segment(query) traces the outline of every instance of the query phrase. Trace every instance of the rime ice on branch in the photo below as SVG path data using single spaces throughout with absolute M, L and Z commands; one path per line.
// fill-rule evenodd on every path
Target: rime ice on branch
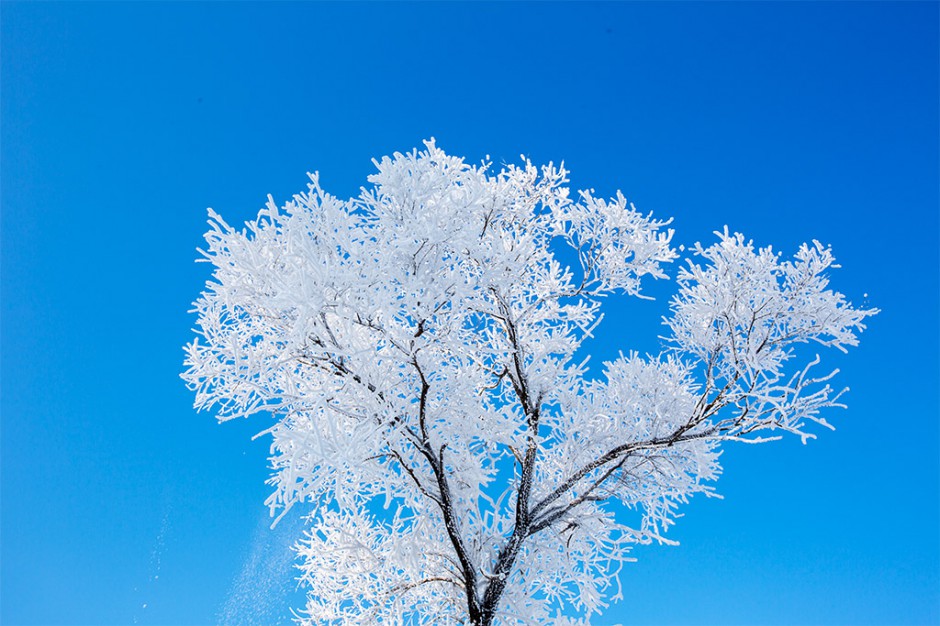
M 302 501 L 314 507 L 308 531 L 298 544 L 303 581 L 310 589 L 302 623 L 528 624 L 577 622 L 561 615 L 580 614 L 584 623 L 621 595 L 616 577 L 633 544 L 666 540 L 677 506 L 699 491 L 708 494 L 719 471 L 718 449 L 722 441 L 764 442 L 781 431 L 812 438 L 808 423 L 827 425 L 821 411 L 840 404 L 829 373 L 817 374 L 819 359 L 801 363 L 793 346 L 810 342 L 842 349 L 855 345 L 866 318 L 878 311 L 855 308 L 827 286 L 833 255 L 822 244 L 803 245 L 790 261 L 725 230 L 680 268 L 664 354 L 646 359 L 631 353 L 605 365 L 601 380 L 588 379 L 579 348 L 599 322 L 603 297 L 640 294 L 642 277 L 665 278 L 663 265 L 676 259 L 667 222 L 640 213 L 620 195 L 606 201 L 586 192 L 570 197 L 564 167 L 509 166 L 499 172 L 446 155 L 430 140 L 424 150 L 382 159 L 358 198 L 342 201 L 323 192 L 314 174 L 307 190 L 279 209 L 273 199 L 245 229 L 235 230 L 212 210 L 204 257 L 215 269 L 195 307 L 200 335 L 187 347 L 185 380 L 196 393 L 196 408 L 214 410 L 221 421 L 265 412 L 272 415 L 273 513 Z M 555 256 L 566 245 L 577 265 L 569 267 Z

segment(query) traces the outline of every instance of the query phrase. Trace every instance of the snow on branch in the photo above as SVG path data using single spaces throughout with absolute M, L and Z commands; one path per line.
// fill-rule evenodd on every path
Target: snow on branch
M 617 575 L 636 543 L 672 543 L 667 534 L 681 504 L 697 493 L 712 496 L 722 442 L 761 443 L 790 432 L 806 440 L 831 407 L 843 406 L 818 358 L 801 361 L 800 343 L 844 350 L 854 345 L 874 309 L 857 309 L 828 285 L 833 253 L 817 242 L 803 245 L 789 261 L 725 229 L 710 246 L 697 245 L 678 273 L 663 354 L 645 357 L 631 352 L 605 365 L 601 378 L 589 378 L 581 347 L 602 322 L 602 302 L 618 295 L 642 297 L 643 277 L 663 278 L 676 258 L 669 221 L 641 213 L 619 193 L 605 201 L 587 190 L 571 195 L 565 168 L 527 162 L 497 170 L 445 154 L 431 139 L 422 150 L 381 158 L 358 197 L 343 201 L 324 192 L 315 173 L 304 191 L 279 207 L 271 197 L 256 219 L 237 231 L 211 210 L 201 259 L 213 269 L 195 308 L 198 335 L 186 348 L 184 380 L 195 393 L 195 406 L 225 420 L 265 413 L 271 417 L 272 515 L 301 502 L 311 509 L 308 531 L 299 541 L 300 577 L 310 596 L 298 619 L 303 624 L 583 624 L 621 596 Z

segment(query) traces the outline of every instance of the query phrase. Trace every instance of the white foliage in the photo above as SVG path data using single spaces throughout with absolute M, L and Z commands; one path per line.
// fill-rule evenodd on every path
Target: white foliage
M 679 292 L 672 301 L 672 316 L 665 321 L 673 333 L 672 339 L 679 353 L 696 357 L 704 366 L 706 396 L 717 388 L 716 406 L 735 406 L 735 415 L 711 426 L 727 436 L 744 435 L 767 428 L 781 428 L 796 433 L 805 440 L 814 436 L 803 429 L 806 419 L 828 426 L 818 411 L 836 405 L 839 395 L 827 383 L 836 371 L 816 378 L 810 376 L 811 368 L 819 363 L 819 357 L 799 368 L 785 369 L 794 356 L 796 344 L 813 342 L 842 350 L 857 345 L 857 333 L 865 328 L 864 320 L 878 311 L 853 308 L 841 294 L 828 289 L 827 269 L 835 267 L 831 250 L 818 242 L 802 245 L 792 260 L 784 261 L 769 247 L 756 250 L 740 233 L 730 234 L 727 229 L 716 233 L 720 241 L 706 249 L 697 243 L 692 252 L 708 261 L 703 267 L 690 260 L 678 273 Z
M 792 346 L 810 341 L 842 349 L 854 345 L 871 310 L 855 309 L 827 284 L 834 257 L 815 241 L 787 261 L 726 230 L 680 269 L 668 327 L 670 347 L 659 357 L 624 356 L 606 365 L 601 380 L 589 380 L 575 353 L 601 320 L 601 300 L 613 294 L 641 296 L 641 277 L 666 278 L 663 265 L 677 258 L 666 222 L 641 214 L 620 195 L 605 201 L 586 191 L 571 199 L 564 168 L 524 163 L 494 172 L 445 154 L 431 140 L 423 151 L 383 158 L 358 198 L 342 202 L 322 191 L 315 173 L 306 191 L 279 208 L 271 198 L 256 220 L 237 231 L 211 210 L 204 257 L 214 272 L 196 306 L 199 336 L 187 347 L 185 380 L 196 393 L 196 408 L 214 410 L 221 421 L 263 412 L 272 414 L 272 514 L 304 501 L 312 506 L 309 530 L 298 545 L 302 581 L 311 592 L 301 623 L 484 624 L 578 623 L 571 610 L 585 622 L 621 595 L 616 577 L 633 544 L 666 539 L 678 505 L 719 476 L 718 447 L 722 440 L 764 441 L 761 431 L 780 428 L 807 438 L 806 419 L 826 425 L 819 411 L 838 404 L 827 377 L 810 374 L 813 363 L 799 363 Z

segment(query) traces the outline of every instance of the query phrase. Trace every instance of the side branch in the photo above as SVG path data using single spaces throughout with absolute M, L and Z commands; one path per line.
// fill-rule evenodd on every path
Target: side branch
M 527 442 L 525 454 L 520 461 L 521 471 L 516 500 L 515 520 L 512 532 L 507 542 L 498 553 L 493 572 L 484 594 L 482 606 L 482 624 L 491 624 L 495 616 L 499 601 L 508 582 L 512 569 L 525 540 L 530 534 L 531 515 L 529 503 L 534 477 L 539 444 L 538 433 L 540 418 L 541 399 L 532 396 L 524 370 L 524 358 L 516 326 L 509 307 L 494 288 L 492 292 L 500 309 L 500 319 L 505 329 L 512 353 L 512 367 L 507 369 L 511 383 L 526 418 Z
M 715 429 L 710 429 L 706 431 L 692 434 L 684 434 L 689 428 L 683 427 L 670 436 L 622 445 L 616 447 L 579 469 L 554 490 L 539 502 L 531 511 L 533 517 L 554 503 L 590 473 L 614 461 L 619 463 L 607 470 L 582 496 L 570 503 L 575 506 L 562 505 L 567 511 L 579 504 L 590 499 L 590 492 L 602 485 L 630 456 L 639 451 L 670 447 L 678 443 L 706 439 L 719 436 Z M 543 515 L 542 522 L 546 519 Z
M 462 538 L 453 497 L 446 474 L 446 469 L 443 456 L 446 444 L 442 445 L 436 454 L 432 448 L 427 427 L 427 408 L 430 385 L 417 359 L 413 358 L 412 363 L 418 373 L 421 384 L 419 403 L 419 424 L 420 434 L 414 433 L 409 427 L 408 431 L 419 441 L 413 441 L 419 451 L 428 461 L 437 483 L 440 499 L 434 499 L 441 511 L 448 536 L 455 551 L 463 574 L 468 605 L 468 612 L 472 623 L 478 623 L 480 616 L 480 604 L 477 594 L 477 578 L 476 571 Z
M 632 454 L 639 451 L 673 446 L 678 443 L 723 436 L 727 430 L 739 425 L 744 419 L 743 415 L 734 420 L 730 427 L 726 424 L 714 425 L 707 430 L 689 435 L 687 433 L 726 406 L 728 401 L 727 396 L 734 384 L 740 378 L 738 373 L 722 387 L 712 400 L 706 402 L 707 393 L 712 384 L 711 365 L 709 365 L 709 378 L 705 393 L 700 397 L 689 419 L 668 436 L 644 441 L 623 444 L 612 449 L 582 467 L 571 475 L 560 485 L 543 499 L 530 512 L 534 517 L 549 507 L 591 473 L 617 460 L 617 464 L 609 468 L 582 494 L 570 503 L 549 510 L 540 520 L 537 532 L 583 502 L 591 499 L 591 494 L 612 476 Z M 545 523 L 551 517 L 552 522 Z

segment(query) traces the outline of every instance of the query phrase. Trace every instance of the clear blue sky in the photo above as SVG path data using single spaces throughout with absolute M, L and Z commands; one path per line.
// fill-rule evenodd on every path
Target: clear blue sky
M 788 252 L 812 237 L 832 244 L 843 266 L 832 281 L 854 301 L 883 309 L 852 354 L 827 360 L 841 368 L 850 408 L 827 416 L 839 428 L 804 447 L 795 442 L 726 451 L 719 500 L 695 500 L 672 534 L 682 546 L 641 548 L 623 574 L 625 599 L 598 624 L 933 624 L 940 622 L 940 529 L 938 475 L 938 3 L 505 4 L 1 3 L 2 51 L 2 393 L 2 621 L 6 624 L 143 624 L 274 623 L 289 616 L 283 605 L 291 598 L 286 547 L 292 520 L 279 533 L 266 532 L 266 441 L 249 441 L 265 420 L 217 425 L 209 414 L 197 415 L 178 375 L 193 319 L 186 311 L 207 278 L 205 266 L 193 263 L 209 205 L 235 223 L 253 216 L 269 192 L 282 201 L 305 186 L 305 171 L 319 169 L 325 188 L 340 196 L 354 195 L 372 169 L 370 158 L 413 147 L 432 135 L 451 153 L 510 162 L 523 152 L 537 162 L 564 159 L 574 184 L 608 194 L 620 187 L 639 208 L 674 217 L 678 243 L 705 240 L 724 225 Z M 594 363 L 622 348 L 654 352 L 670 284 L 656 286 L 657 301 L 609 309 Z

